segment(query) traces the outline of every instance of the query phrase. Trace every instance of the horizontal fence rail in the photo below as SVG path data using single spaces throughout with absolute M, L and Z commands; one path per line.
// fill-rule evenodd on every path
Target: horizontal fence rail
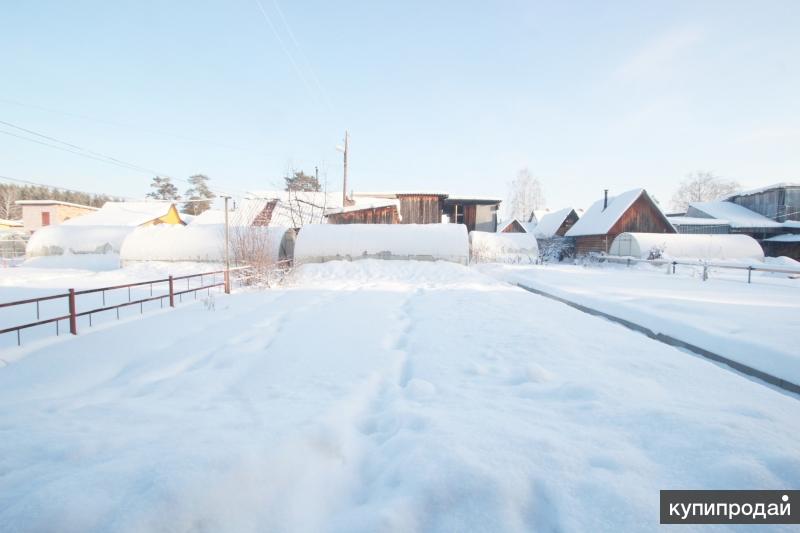
M 219 288 L 226 293 L 230 293 L 230 273 L 243 271 L 251 267 L 244 266 L 235 268 L 178 276 L 170 276 L 158 279 L 82 290 L 69 289 L 68 292 L 39 297 L 0 303 L 0 309 L 36 304 L 36 321 L 16 325 L 0 329 L 0 335 L 8 333 L 16 332 L 18 346 L 22 344 L 21 332 L 26 329 L 54 323 L 56 335 L 60 335 L 60 322 L 68 321 L 70 334 L 78 334 L 78 317 L 87 317 L 91 328 L 93 315 L 107 311 L 115 311 L 118 320 L 120 309 L 138 305 L 142 315 L 145 303 L 159 301 L 162 309 L 166 301 L 169 307 L 175 307 L 176 297 L 180 303 L 186 294 L 193 293 L 196 300 L 198 291 L 207 291 L 210 296 L 211 289 Z M 67 300 L 67 313 L 42 319 L 40 303 L 62 299 Z M 82 311 L 77 311 L 77 297 L 100 294 L 102 306 Z M 106 297 L 108 293 L 127 290 L 127 300 L 107 306 Z M 149 296 L 134 298 L 131 289 L 149 288 Z M 162 294 L 154 294 L 154 286 L 164 285 Z M 198 284 L 192 286 L 192 280 L 199 280 Z M 180 285 L 185 281 L 186 286 Z
M 752 272 L 756 271 L 773 273 L 792 274 L 800 276 L 800 269 L 782 268 L 776 268 L 764 266 L 742 265 L 736 265 L 721 263 L 715 263 L 707 261 L 685 261 L 662 259 L 643 259 L 625 256 L 597 255 L 598 260 L 619 263 L 623 263 L 629 265 L 639 263 L 644 263 L 659 266 L 668 265 L 672 266 L 672 274 L 676 273 L 676 269 L 677 265 L 699 267 L 703 269 L 703 280 L 708 280 L 708 268 L 714 268 L 747 271 L 747 282 L 751 283 Z

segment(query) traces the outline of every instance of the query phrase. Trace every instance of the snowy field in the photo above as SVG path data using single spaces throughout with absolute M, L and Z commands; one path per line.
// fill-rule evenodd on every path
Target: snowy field
M 573 265 L 555 264 L 546 266 L 484 265 L 478 267 L 481 271 L 512 283 L 519 283 L 642 325 L 656 332 L 664 333 L 799 385 L 800 382 L 800 279 L 789 279 L 784 275 L 753 273 L 753 284 L 746 284 L 746 272 L 717 270 L 712 272 L 708 281 L 701 281 L 701 268 L 679 266 L 676 275 L 666 274 L 667 266 L 655 268 L 645 264 L 637 268 L 614 265 L 584 267 Z
M 4 531 L 609 531 L 658 529 L 659 489 L 794 488 L 800 485 L 799 399 L 616 325 L 454 264 L 366 260 L 301 266 L 282 289 L 223 296 L 45 343 L 0 370 L 0 528 Z M 793 526 L 772 526 L 769 531 L 790 531 Z

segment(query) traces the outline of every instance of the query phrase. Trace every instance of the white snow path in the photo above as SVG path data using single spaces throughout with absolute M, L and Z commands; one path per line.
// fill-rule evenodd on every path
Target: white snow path
M 0 524 L 9 531 L 57 530 L 62 531 L 415 531 L 644 530 L 657 529 L 659 488 L 786 488 L 800 483 L 799 401 L 623 328 L 451 264 L 362 261 L 303 266 L 288 289 L 218 298 L 214 312 L 195 305 L 100 330 L 45 347 L 0 370 Z

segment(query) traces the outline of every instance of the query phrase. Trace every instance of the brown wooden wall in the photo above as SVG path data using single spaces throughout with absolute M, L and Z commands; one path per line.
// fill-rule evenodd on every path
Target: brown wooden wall
M 513 220 L 511 224 L 507 225 L 502 232 L 507 233 L 526 233 L 526 231 L 523 227 L 517 220 Z
M 655 233 L 676 233 L 676 231 L 645 192 L 625 211 L 607 234 L 575 237 L 575 247 L 576 255 L 583 255 L 593 252 L 602 252 L 607 253 L 615 237 L 621 233 L 628 232 Z
M 418 224 L 441 223 L 444 202 L 442 196 L 436 195 L 397 195 L 400 202 L 400 214 L 402 218 L 401 223 L 406 224 Z
M 562 223 L 558 230 L 556 231 L 556 235 L 563 237 L 570 228 L 577 222 L 579 218 L 576 212 L 572 210 Z
M 657 233 L 676 233 L 676 231 L 646 193 L 644 191 L 640 196 L 625 212 L 614 225 L 608 233 L 615 236 L 621 233 L 626 232 Z
M 395 224 L 399 223 L 399 217 L 395 206 L 385 206 L 338 213 L 332 213 L 327 215 L 327 221 L 331 224 Z

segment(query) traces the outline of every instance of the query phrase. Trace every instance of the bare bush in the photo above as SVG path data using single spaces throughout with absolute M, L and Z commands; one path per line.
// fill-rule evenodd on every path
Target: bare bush
M 280 280 L 289 264 L 280 260 L 280 252 L 282 232 L 265 226 L 232 226 L 229 230 L 229 236 L 230 256 L 235 266 L 247 266 L 245 270 L 237 271 L 236 278 L 242 285 L 270 287 Z

